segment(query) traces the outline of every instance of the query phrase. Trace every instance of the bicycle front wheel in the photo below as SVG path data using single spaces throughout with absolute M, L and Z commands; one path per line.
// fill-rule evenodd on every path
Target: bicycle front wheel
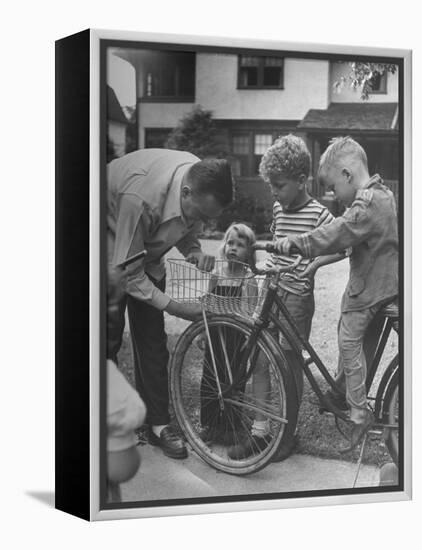
M 255 367 L 251 376 L 239 371 L 246 368 L 241 359 L 244 355 L 244 349 L 252 334 L 252 323 L 227 316 L 218 316 L 208 319 L 208 332 L 203 321 L 194 323 L 182 334 L 173 353 L 170 365 L 170 388 L 173 405 L 178 422 L 193 450 L 212 467 L 227 473 L 243 475 L 255 472 L 267 465 L 280 447 L 291 444 L 297 421 L 298 407 L 294 379 L 280 348 L 274 338 L 266 331 L 261 332 L 249 357 L 254 357 Z M 246 370 L 251 367 L 249 359 Z

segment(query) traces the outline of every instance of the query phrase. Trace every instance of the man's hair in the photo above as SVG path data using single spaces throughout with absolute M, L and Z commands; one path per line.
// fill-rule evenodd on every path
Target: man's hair
M 311 157 L 304 140 L 297 136 L 290 134 L 279 138 L 268 149 L 263 156 L 259 168 L 259 172 L 264 181 L 269 182 L 271 176 L 276 176 L 282 174 L 293 179 L 298 179 L 302 174 L 309 178 L 311 163 Z
M 224 207 L 231 203 L 233 199 L 233 192 L 234 184 L 230 165 L 226 159 L 204 159 L 192 165 L 188 174 L 188 178 L 192 186 L 192 190 L 203 195 L 212 195 L 220 205 Z
M 347 161 L 360 161 L 368 170 L 368 165 L 367 156 L 362 146 L 349 136 L 337 137 L 330 140 L 329 145 L 320 158 L 319 167 L 319 172 L 320 172 L 329 167 L 334 165 L 340 161 L 347 159 Z

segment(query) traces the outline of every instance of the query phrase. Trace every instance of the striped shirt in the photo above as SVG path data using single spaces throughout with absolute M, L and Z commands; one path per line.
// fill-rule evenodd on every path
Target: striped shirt
M 275 240 L 288 236 L 294 236 L 309 232 L 322 225 L 331 223 L 335 219 L 326 207 L 321 204 L 315 199 L 311 198 L 308 202 L 297 210 L 284 210 L 278 201 L 275 202 L 273 208 L 273 221 L 271 227 L 271 232 Z M 300 278 L 299 276 L 313 260 L 312 258 L 303 258 L 297 267 L 291 272 L 287 272 L 282 275 L 279 282 L 281 288 L 297 295 L 305 295 L 310 294 L 313 290 L 313 280 L 306 278 Z M 285 267 L 294 263 L 295 259 L 291 257 L 277 254 L 272 254 L 268 259 L 266 263 L 267 267 L 271 267 L 278 266 Z

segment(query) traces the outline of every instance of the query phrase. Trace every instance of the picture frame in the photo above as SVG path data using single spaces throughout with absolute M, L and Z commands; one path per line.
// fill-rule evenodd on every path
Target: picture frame
M 410 289 L 411 119 L 411 51 L 311 44 L 96 30 L 90 29 L 56 42 L 56 452 L 56 507 L 85 519 L 98 520 L 353 503 L 411 499 L 411 293 Z M 122 157 L 127 151 L 163 147 L 171 131 L 198 105 L 212 114 L 217 133 L 226 145 L 235 180 L 238 200 L 252 196 L 261 214 L 271 197 L 259 177 L 259 167 L 263 154 L 279 135 L 294 134 L 304 138 L 313 159 L 308 185 L 316 198 L 324 196 L 318 181 L 318 162 L 331 137 L 350 135 L 367 148 L 370 170 L 388 173 L 385 179 L 397 199 L 399 236 L 399 333 L 395 344 L 401 368 L 397 371 L 399 414 L 397 448 L 398 466 L 393 483 L 381 487 L 376 479 L 353 488 L 349 482 L 327 483 L 332 461 L 325 464 L 326 485 L 298 481 L 287 489 L 272 490 L 279 466 L 269 464 L 260 472 L 273 471 L 269 477 L 259 473 L 243 478 L 225 473 L 211 476 L 216 487 L 189 491 L 189 480 L 181 475 L 183 490 L 157 482 L 156 492 L 147 484 L 139 487 L 139 498 L 134 498 L 133 488 L 117 501 L 107 497 L 107 378 L 106 373 L 107 325 L 107 182 L 108 140 L 116 139 L 113 156 Z M 344 69 L 352 62 L 397 67 L 376 77 L 370 100 L 361 100 L 362 88 L 353 91 Z M 124 109 L 112 84 L 124 78 L 120 68 L 111 68 L 111 55 L 132 66 L 135 96 L 135 111 Z M 156 460 L 161 474 L 177 480 L 185 465 L 168 458 L 159 460 L 161 450 L 149 457 L 150 445 L 140 445 L 141 467 L 136 476 L 144 475 L 146 465 Z M 251 211 L 246 215 L 235 210 L 230 221 L 248 221 L 256 230 L 258 222 Z M 343 84 L 343 95 L 335 95 L 334 83 Z M 200 472 L 213 470 L 198 458 Z M 308 458 L 311 463 L 335 458 L 319 459 L 316 452 Z M 181 329 L 176 327 L 171 343 L 176 342 Z M 326 204 L 335 209 L 331 196 L 325 196 Z M 296 462 L 290 457 L 292 468 L 285 476 L 292 476 Z M 227 229 L 227 219 L 216 229 Z M 335 325 L 329 338 L 335 338 Z M 293 456 L 309 457 L 303 452 Z M 300 470 L 297 479 L 305 479 Z

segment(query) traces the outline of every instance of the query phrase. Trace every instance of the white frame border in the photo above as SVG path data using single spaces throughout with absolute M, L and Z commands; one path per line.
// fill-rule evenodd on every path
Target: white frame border
M 106 520 L 228 512 L 364 503 L 410 500 L 412 496 L 412 378 L 411 374 L 412 340 L 411 252 L 412 248 L 411 220 L 412 174 L 411 168 L 412 154 L 411 66 L 412 60 L 412 50 L 308 43 L 296 43 L 250 39 L 132 32 L 90 29 L 90 414 L 90 520 Z M 276 50 L 286 50 L 294 52 L 396 57 L 403 58 L 403 78 L 404 88 L 403 101 L 405 108 L 403 115 L 404 126 L 403 143 L 404 180 L 407 191 L 403 192 L 404 206 L 403 210 L 404 220 L 404 303 L 405 313 L 402 317 L 404 326 L 403 355 L 407 369 L 404 375 L 404 394 L 406 406 L 404 413 L 404 490 L 399 492 L 307 497 L 241 502 L 234 502 L 125 508 L 110 510 L 100 510 L 99 451 L 100 447 L 99 380 L 100 348 L 99 313 L 100 293 L 99 284 L 100 218 L 99 214 L 100 162 L 99 136 L 100 132 L 100 39 L 111 40 L 166 43 Z

